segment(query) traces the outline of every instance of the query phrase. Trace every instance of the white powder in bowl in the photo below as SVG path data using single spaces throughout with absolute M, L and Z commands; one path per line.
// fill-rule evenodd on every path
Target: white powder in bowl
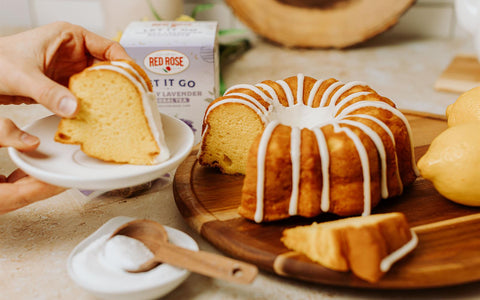
M 104 262 L 111 266 L 113 268 L 124 270 L 137 270 L 140 266 L 154 257 L 154 255 L 143 243 L 136 239 L 122 235 L 117 235 L 107 240 L 105 244 L 102 253 Z

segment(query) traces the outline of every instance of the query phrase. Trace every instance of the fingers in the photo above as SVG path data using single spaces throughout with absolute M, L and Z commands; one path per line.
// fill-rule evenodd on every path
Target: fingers
M 1 95 L 0 93 L 0 104 L 33 104 L 37 103 L 36 101 L 28 97 L 19 96 Z
M 20 208 L 35 202 L 46 199 L 62 192 L 65 190 L 64 188 L 53 186 L 37 180 L 28 176 L 24 176 L 11 183 L 0 183 L 0 215 Z M 9 175 L 8 181 L 10 182 L 11 180 Z
M 56 114 L 62 117 L 73 117 L 78 109 L 78 105 L 77 100 L 68 88 L 57 83 L 45 76 L 41 72 L 24 76 L 23 83 L 28 87 L 27 92 L 28 96 L 34 99 L 39 103 L 43 105 Z
M 84 37 L 85 41 L 85 45 L 89 53 L 95 58 L 101 60 L 133 60 L 131 58 L 120 44 L 111 40 L 106 39 L 89 31 L 85 30 L 85 35 Z
M 12 183 L 13 183 L 23 178 L 29 176 L 24 171 L 20 169 L 16 169 L 15 171 L 11 173 L 8 177 L 5 178 L 5 182 Z
M 21 151 L 31 151 L 37 148 L 40 142 L 38 138 L 23 131 L 18 128 L 11 120 L 4 118 L 0 118 L 0 147 L 13 147 Z

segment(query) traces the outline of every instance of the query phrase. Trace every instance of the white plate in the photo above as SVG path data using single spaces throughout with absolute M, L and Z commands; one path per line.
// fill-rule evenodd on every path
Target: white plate
M 98 297 L 104 299 L 151 299 L 160 297 L 170 292 L 183 282 L 190 275 L 189 271 L 166 264 L 161 264 L 154 269 L 146 273 L 125 273 L 122 277 L 122 283 L 116 284 L 112 276 L 108 277 L 108 283 L 101 284 L 104 274 L 113 275 L 107 270 L 103 275 L 101 272 L 82 276 L 74 267 L 73 260 L 76 255 L 82 251 L 92 243 L 106 235 L 110 235 L 120 226 L 135 219 L 128 217 L 120 216 L 112 219 L 107 222 L 96 231 L 76 246 L 70 254 L 68 258 L 67 265 L 68 274 L 76 284 Z M 198 244 L 190 236 L 183 232 L 167 226 L 164 226 L 167 232 L 169 241 L 174 244 L 191 250 L 198 251 Z M 98 270 L 92 266 L 91 270 Z
M 41 142 L 36 151 L 22 153 L 11 147 L 7 150 L 12 160 L 17 166 L 28 174 L 42 181 L 58 186 L 91 190 L 109 190 L 138 185 L 158 178 L 176 168 L 188 155 L 193 147 L 194 138 L 192 130 L 181 120 L 162 114 L 162 121 L 166 141 L 172 156 L 166 161 L 156 165 L 138 165 L 109 163 L 87 156 L 80 150 L 80 146 L 59 143 L 54 141 L 54 137 L 60 118 L 56 116 L 50 116 L 39 120 L 22 129 L 40 138 Z

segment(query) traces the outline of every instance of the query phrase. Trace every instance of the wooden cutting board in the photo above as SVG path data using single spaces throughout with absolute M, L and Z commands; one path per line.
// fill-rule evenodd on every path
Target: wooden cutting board
M 311 219 L 296 217 L 286 220 L 264 224 L 257 224 L 240 217 L 237 213 L 243 180 L 243 176 L 222 175 L 213 169 L 201 166 L 197 163 L 195 150 L 176 171 L 173 188 L 177 206 L 188 224 L 219 249 L 236 258 L 256 264 L 260 268 L 285 276 L 312 282 L 341 286 L 387 289 L 413 289 L 455 285 L 480 280 L 480 209 L 462 206 L 447 200 L 437 193 L 430 182 L 419 177 L 401 196 L 383 201 L 373 212 L 378 213 L 398 211 L 403 212 L 419 238 L 419 244 L 415 250 L 396 264 L 392 268 L 379 282 L 372 284 L 357 278 L 349 272 L 335 272 L 311 261 L 303 255 L 290 251 L 280 242 L 281 233 L 285 228 L 336 219 L 333 215 L 327 214 Z M 428 142 L 446 127 L 445 122 L 426 117 L 408 116 L 417 143 Z M 417 160 L 427 151 L 428 145 L 415 147 Z
M 475 87 L 480 86 L 480 63 L 476 56 L 472 55 L 458 55 L 453 58 L 451 62 L 439 77 L 435 83 L 435 89 L 446 92 L 459 93 L 463 93 Z

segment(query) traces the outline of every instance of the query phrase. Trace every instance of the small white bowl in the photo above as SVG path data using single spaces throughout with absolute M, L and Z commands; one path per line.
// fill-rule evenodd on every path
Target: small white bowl
M 89 272 L 94 273 L 87 276 L 82 276 L 76 268 L 73 261 L 76 256 L 91 244 L 100 238 L 111 234 L 120 226 L 135 219 L 121 216 L 112 219 L 107 222 L 96 231 L 76 246 L 70 254 L 68 258 L 67 265 L 68 273 L 72 280 L 79 286 L 96 296 L 103 299 L 150 299 L 162 297 L 173 290 L 178 286 L 189 276 L 190 272 L 167 264 L 162 264 L 147 273 L 126 273 L 122 275 L 123 279 L 117 283 L 111 278 L 108 279 L 109 283 L 102 283 L 102 273 L 101 269 L 91 268 Z M 198 244 L 189 236 L 183 232 L 173 228 L 165 226 L 168 236 L 170 242 L 177 245 L 191 250 L 198 251 Z M 101 272 L 95 274 L 96 270 L 100 270 Z

